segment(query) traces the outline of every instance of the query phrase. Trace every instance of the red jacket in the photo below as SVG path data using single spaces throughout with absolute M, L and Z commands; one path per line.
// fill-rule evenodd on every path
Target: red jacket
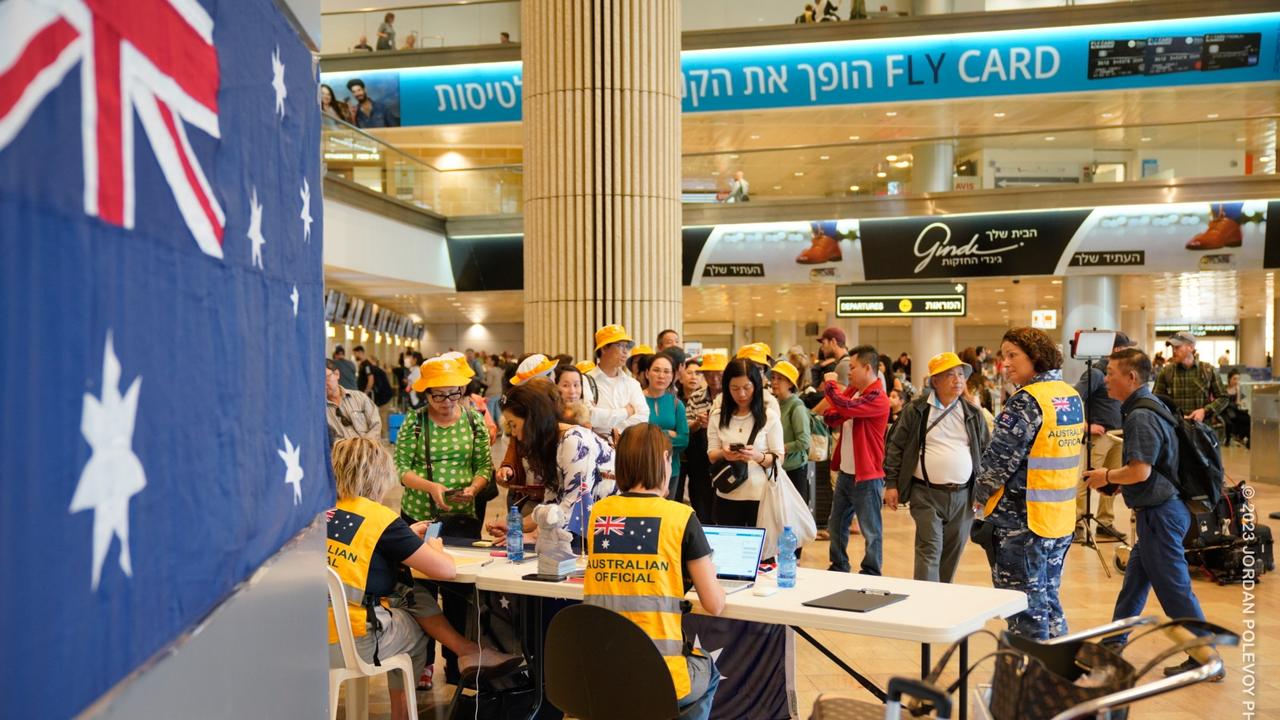
M 877 378 L 859 392 L 851 385 L 840 391 L 832 384 L 826 384 L 824 392 L 830 407 L 824 414 L 824 419 L 836 434 L 836 443 L 831 462 L 831 468 L 839 469 L 841 460 L 843 434 L 841 426 L 846 422 L 852 422 L 851 433 L 854 454 L 855 480 L 860 482 L 884 477 L 885 439 L 890 409 L 888 398 L 881 380 Z

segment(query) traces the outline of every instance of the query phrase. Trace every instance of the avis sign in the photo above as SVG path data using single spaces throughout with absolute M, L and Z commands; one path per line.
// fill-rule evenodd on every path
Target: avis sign
M 864 267 L 867 280 L 959 278 L 1053 274 L 1059 259 L 1071 238 L 1089 214 L 1088 210 L 1055 211 L 947 216 L 944 220 L 934 217 L 867 220 L 860 223 Z

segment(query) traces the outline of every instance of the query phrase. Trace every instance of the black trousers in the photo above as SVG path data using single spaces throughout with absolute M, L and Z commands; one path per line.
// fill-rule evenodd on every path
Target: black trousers
M 712 524 L 715 494 L 709 475 L 710 464 L 707 454 L 707 434 L 705 429 L 690 433 L 690 442 L 685 454 L 685 461 L 681 467 L 681 474 L 688 491 L 690 504 L 701 523 Z
M 757 526 L 759 506 L 759 501 L 736 501 L 724 498 L 717 494 L 714 499 L 713 524 L 725 526 L 753 527 Z
M 797 468 L 785 471 L 800 494 L 807 503 L 810 501 L 810 486 L 808 474 L 809 463 L 806 463 Z

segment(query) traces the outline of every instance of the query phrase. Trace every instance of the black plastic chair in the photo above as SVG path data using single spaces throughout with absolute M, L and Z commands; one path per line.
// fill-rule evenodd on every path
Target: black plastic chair
M 548 631 L 545 653 L 546 694 L 553 705 L 568 715 L 585 720 L 668 720 L 678 717 L 677 699 L 670 671 L 654 643 L 639 626 L 622 615 L 600 607 L 583 604 L 566 608 L 555 614 Z

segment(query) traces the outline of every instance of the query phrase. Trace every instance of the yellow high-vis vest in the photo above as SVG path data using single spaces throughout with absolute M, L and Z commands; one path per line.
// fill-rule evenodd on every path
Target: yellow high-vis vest
M 346 593 L 347 608 L 354 636 L 360 637 L 366 634 L 367 612 L 364 601 L 371 559 L 377 543 L 388 526 L 399 517 L 392 509 L 362 497 L 339 499 L 327 524 L 327 563 L 339 575 Z M 328 643 L 339 642 L 331 606 L 328 615 Z
M 615 495 L 597 502 L 592 509 L 589 560 L 584 580 L 584 602 L 613 610 L 633 621 L 651 638 L 666 662 L 673 679 L 677 698 L 689 695 L 691 684 L 685 653 L 681 604 L 685 594 L 681 562 L 682 542 L 692 509 L 688 506 L 655 496 L 633 497 Z
M 1026 501 L 1029 528 L 1040 537 L 1057 538 L 1072 534 L 1075 523 L 1075 501 L 1081 474 L 1081 450 L 1087 430 L 1084 420 L 1082 399 L 1072 386 L 1059 380 L 1031 383 L 1018 391 L 1028 393 L 1041 409 L 1042 421 L 1027 458 Z M 983 516 L 992 514 L 1003 494 L 1002 487 L 987 500 Z

